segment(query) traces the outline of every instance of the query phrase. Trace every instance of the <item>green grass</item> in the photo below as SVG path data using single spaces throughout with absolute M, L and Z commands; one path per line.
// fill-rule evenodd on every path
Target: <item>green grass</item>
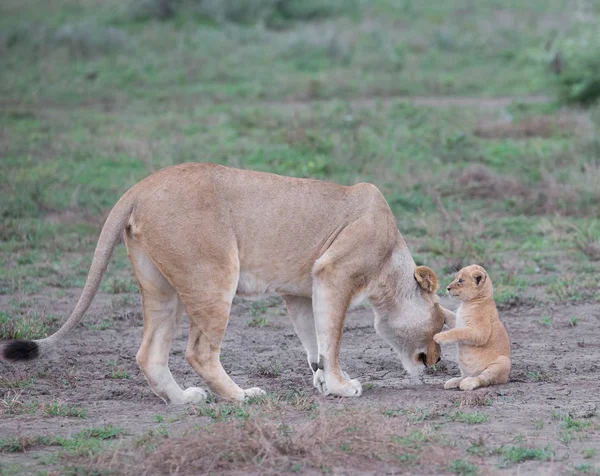
M 518 445 L 520 446 L 513 446 L 501 448 L 500 452 L 504 459 L 505 463 L 516 464 L 529 460 L 548 461 L 554 456 L 554 452 L 550 447 L 542 448 L 536 448 Z
M 43 415 L 51 417 L 54 416 L 67 417 L 86 418 L 87 410 L 84 408 L 74 406 L 70 406 L 64 403 L 58 401 L 54 401 L 47 404 L 42 404 Z
M 125 369 L 116 369 L 110 373 L 110 378 L 115 379 L 130 379 L 130 377 L 128 373 Z
M 14 437 L 0 440 L 0 453 L 22 452 L 32 447 L 43 446 L 60 446 L 66 454 L 73 455 L 91 455 L 99 452 L 106 448 L 111 441 L 125 434 L 124 429 L 108 425 L 103 427 L 95 427 L 84 430 L 71 437 L 66 438 L 53 436 L 21 437 Z
M 447 415 L 447 418 L 452 421 L 455 421 L 463 423 L 472 424 L 479 424 L 488 421 L 487 415 L 477 412 L 470 413 L 468 412 L 457 411 Z
M 445 2 L 307 2 L 266 3 L 212 2 L 211 11 L 185 0 L 163 21 L 156 20 L 156 11 L 140 15 L 141 1 L 108 1 L 82 7 L 71 0 L 39 3 L 10 0 L 0 6 L 0 75 L 2 164 L 0 210 L 0 294 L 29 295 L 83 287 L 103 217 L 128 187 L 159 168 L 188 161 L 203 161 L 349 184 L 366 180 L 378 185 L 388 200 L 416 260 L 434 267 L 445 285 L 457 268 L 478 261 L 493 275 L 498 306 L 600 299 L 595 277 L 600 271 L 598 206 L 600 109 L 558 111 L 557 105 L 519 103 L 490 110 L 459 105 L 434 108 L 410 104 L 395 96 L 549 94 L 546 44 L 559 17 L 567 36 L 581 26 L 569 1 L 535 1 L 500 6 L 495 0 L 485 0 L 473 9 L 467 1 Z M 123 247 L 118 246 L 100 291 L 114 295 L 113 309 L 138 305 L 128 293 L 138 293 Z M 11 309 L 0 316 L 0 337 L 42 337 L 55 323 Z M 510 122 L 517 131 L 533 117 L 551 122 L 550 133 L 512 137 L 493 134 L 497 123 Z M 264 326 L 273 313 L 268 300 L 251 305 L 249 325 Z M 492 134 L 481 134 L 482 124 L 492 124 Z M 287 102 L 321 99 L 294 107 Z M 587 13 L 592 22 L 600 13 L 594 9 Z
M 477 466 L 465 460 L 455 459 L 448 466 L 448 471 L 454 474 L 465 475 L 465 476 L 470 475 L 478 475 L 479 471 Z

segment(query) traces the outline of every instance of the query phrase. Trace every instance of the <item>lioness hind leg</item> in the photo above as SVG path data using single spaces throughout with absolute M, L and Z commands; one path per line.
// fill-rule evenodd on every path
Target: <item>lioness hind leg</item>
M 317 372 L 319 359 L 318 354 L 318 346 L 312 304 L 312 299 L 308 298 L 288 295 L 284 295 L 283 298 L 285 301 L 289 316 L 293 324 L 296 333 L 306 351 L 309 365 L 314 373 Z
M 235 259 L 230 265 L 225 267 L 226 259 L 224 256 L 222 262 L 217 266 L 205 265 L 204 272 L 205 276 L 189 276 L 185 288 L 180 292 L 190 323 L 190 332 L 186 356 L 187 361 L 204 380 L 211 390 L 226 400 L 243 401 L 248 397 L 260 395 L 266 393 L 258 388 L 242 389 L 231 379 L 223 368 L 220 361 L 220 349 L 229 318 L 232 302 L 237 286 L 239 271 L 239 265 Z
M 186 308 L 190 321 L 190 332 L 186 356 L 187 361 L 204 380 L 211 390 L 225 399 L 237 401 L 243 401 L 248 397 L 260 395 L 266 393 L 258 388 L 242 389 L 231 379 L 223 368 L 220 361 L 220 348 L 227 325 L 231 306 L 231 302 L 218 301 L 218 296 L 212 298 L 194 299 L 193 303 L 187 304 Z
M 137 362 L 149 383 L 153 391 L 167 403 L 180 404 L 203 401 L 208 396 L 204 390 L 194 387 L 182 390 L 175 381 L 168 366 L 169 354 L 180 320 L 183 310 L 183 305 L 176 292 L 145 253 L 130 240 L 127 244 L 129 256 L 141 290 L 144 315 L 144 333 L 142 343 L 136 357 Z
M 504 383 L 508 382 L 508 379 L 511 367 L 511 362 L 509 358 L 505 356 L 501 356 L 496 359 L 482 372 L 478 376 L 465 378 L 460 384 L 460 390 L 472 390 L 476 388 Z

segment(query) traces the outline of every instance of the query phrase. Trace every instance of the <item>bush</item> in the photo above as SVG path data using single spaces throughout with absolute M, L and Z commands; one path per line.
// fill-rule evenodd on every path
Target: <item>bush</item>
M 600 98 L 600 52 L 600 29 L 594 26 L 580 31 L 576 34 L 568 36 L 558 41 L 552 59 L 552 68 L 555 74 L 555 80 L 558 91 L 559 101 L 566 103 L 576 103 L 588 106 Z

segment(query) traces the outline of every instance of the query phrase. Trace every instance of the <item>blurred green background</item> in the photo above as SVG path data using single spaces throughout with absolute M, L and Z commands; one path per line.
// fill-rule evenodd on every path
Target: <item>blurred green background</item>
M 597 277 L 600 270 L 600 109 L 595 99 L 600 95 L 600 3 L 591 1 L 541 0 L 520 1 L 264 0 L 3 0 L 0 6 L 0 158 L 1 162 L 0 291 L 13 306 L 3 316 L 30 313 L 27 296 L 60 294 L 83 285 L 103 218 L 126 189 L 158 168 L 188 161 L 203 161 L 349 184 L 367 180 L 381 187 L 398 219 L 398 224 L 418 262 L 432 266 L 446 285 L 455 270 L 474 261 L 486 266 L 494 279 L 498 301 L 502 306 L 600 299 Z M 122 246 L 118 249 L 101 290 L 117 294 L 136 290 Z

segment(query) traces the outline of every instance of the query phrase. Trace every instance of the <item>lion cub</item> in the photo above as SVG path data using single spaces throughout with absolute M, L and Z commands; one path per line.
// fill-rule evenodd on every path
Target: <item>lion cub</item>
M 459 387 L 462 390 L 472 390 L 479 387 L 506 383 L 511 369 L 510 352 L 510 343 L 506 330 L 499 317 L 493 297 L 493 289 L 491 280 L 484 268 L 477 265 L 471 265 L 460 270 L 447 289 L 450 295 L 462 301 L 456 313 L 447 313 L 446 322 L 452 329 L 438 333 L 432 338 L 439 344 L 458 343 L 461 377 L 448 380 L 444 386 L 445 390 Z

